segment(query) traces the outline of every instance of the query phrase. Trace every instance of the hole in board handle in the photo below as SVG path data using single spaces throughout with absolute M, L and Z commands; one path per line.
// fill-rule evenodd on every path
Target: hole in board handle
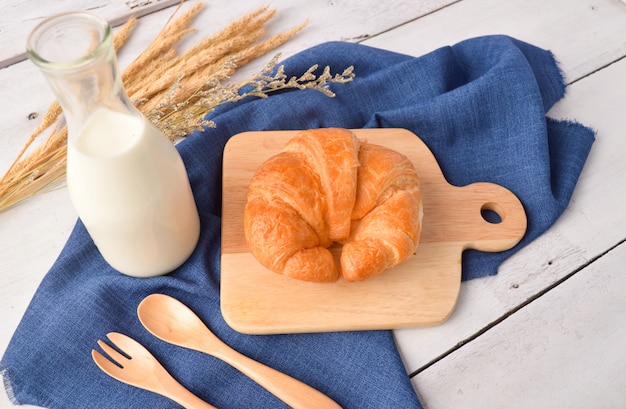
M 501 224 L 504 218 L 504 211 L 496 203 L 490 202 L 484 204 L 481 208 L 480 212 L 483 219 L 487 222 L 491 224 Z

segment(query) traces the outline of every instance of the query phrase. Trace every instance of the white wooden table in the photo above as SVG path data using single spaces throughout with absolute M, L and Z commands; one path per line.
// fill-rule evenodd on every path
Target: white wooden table
M 463 283 L 459 303 L 451 319 L 437 327 L 394 331 L 397 342 L 418 395 L 427 408 L 624 408 L 626 377 L 626 207 L 626 58 L 626 5 L 618 0 L 388 0 L 333 0 L 319 1 L 273 0 L 268 4 L 280 11 L 271 26 L 277 33 L 309 18 L 307 29 L 280 49 L 284 57 L 327 40 L 352 41 L 417 56 L 464 39 L 485 34 L 507 34 L 555 52 L 569 86 L 565 99 L 557 104 L 548 115 L 577 120 L 596 129 L 598 136 L 566 213 L 546 233 L 504 263 L 496 276 Z M 42 115 L 53 97 L 34 65 L 23 59 L 26 34 L 42 17 L 68 9 L 91 9 L 118 24 L 131 12 L 145 15 L 119 59 L 122 67 L 147 45 L 169 17 L 177 1 L 74 0 L 61 2 L 3 0 L 0 8 L 0 170 L 3 174 L 37 123 L 29 118 L 31 113 Z M 77 219 L 64 188 L 34 198 L 0 214 L 0 352 L 4 351 L 39 283 L 56 258 Z M 208 1 L 199 19 L 197 37 L 206 35 L 268 1 Z M 6 395 L 0 391 L 0 407 L 11 407 Z M 268 60 L 263 58 L 248 68 L 255 71 Z

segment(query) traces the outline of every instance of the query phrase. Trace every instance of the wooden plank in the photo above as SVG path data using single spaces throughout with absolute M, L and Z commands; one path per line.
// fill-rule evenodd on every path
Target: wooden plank
M 626 262 L 626 244 L 622 244 L 576 275 L 514 314 L 477 339 L 468 343 L 445 359 L 428 368 L 413 378 L 413 382 L 425 406 L 435 408 L 534 408 L 538 409 L 559 408 L 577 409 L 590 408 L 615 408 L 623 406 L 624 369 L 626 365 L 626 328 L 621 324 L 626 318 L 626 300 L 622 291 L 626 286 L 626 277 L 622 267 Z
M 0 16 L 0 41 L 2 45 L 0 52 L 0 69 L 26 59 L 25 51 L 26 39 L 33 28 L 47 16 L 68 11 L 75 11 L 79 10 L 90 11 L 101 15 L 109 20 L 114 27 L 125 21 L 130 14 L 140 17 L 163 9 L 179 3 L 181 0 L 138 0 L 124 1 L 120 0 L 104 2 L 100 0 L 71 0 L 60 2 L 47 2 L 44 9 L 40 0 L 4 0 L 2 6 L 2 12 Z
M 566 0 L 527 0 L 502 1 L 496 0 L 465 0 L 454 4 L 439 12 L 431 14 L 377 37 L 364 41 L 366 44 L 412 55 L 422 55 L 436 48 L 456 43 L 472 37 L 493 34 L 506 34 L 554 52 L 569 83 L 574 81 L 626 55 L 626 44 L 623 40 L 626 36 L 626 6 L 616 1 L 604 0 L 593 2 L 573 2 Z
M 432 0 L 416 2 L 408 2 L 401 0 L 394 0 L 384 3 L 371 1 L 366 4 L 362 1 L 353 0 L 345 1 L 329 1 L 314 7 L 294 7 L 293 0 L 274 0 L 269 6 L 282 12 L 286 17 L 278 19 L 283 27 L 292 27 L 308 19 L 311 23 L 308 32 L 297 45 L 289 45 L 283 49 L 286 55 L 324 41 L 334 40 L 355 41 L 375 35 L 452 3 L 455 0 Z M 70 0 L 62 2 L 47 2 L 44 9 L 37 0 L 4 0 L 0 17 L 0 41 L 3 45 L 0 51 L 0 69 L 25 59 L 25 42 L 30 31 L 44 18 L 50 15 L 71 10 L 89 10 L 106 18 L 115 26 L 124 22 L 130 15 L 143 16 L 178 4 L 181 0 L 115 0 L 104 2 L 100 0 Z M 258 7 L 267 5 L 267 1 L 258 0 L 250 2 L 203 2 L 209 11 L 202 20 L 207 23 L 200 30 L 208 32 L 240 17 Z M 196 3 L 187 1 L 186 7 Z
M 455 313 L 442 325 L 436 328 L 412 329 L 396 331 L 396 337 L 402 351 L 409 371 L 414 371 L 451 349 L 460 341 L 471 337 L 490 323 L 494 322 L 543 289 L 548 287 L 624 239 L 626 235 L 620 226 L 626 226 L 626 211 L 623 205 L 623 185 L 626 178 L 626 163 L 623 159 L 623 154 L 626 150 L 626 140 L 623 136 L 623 108 L 626 104 L 626 59 L 621 61 L 577 82 L 569 87 L 567 95 L 550 113 L 553 117 L 568 119 L 577 118 L 598 131 L 597 138 L 567 210 L 551 229 L 506 262 L 500 267 L 498 276 L 473 281 L 463 284 Z M 412 347 L 419 344 L 420 348 Z

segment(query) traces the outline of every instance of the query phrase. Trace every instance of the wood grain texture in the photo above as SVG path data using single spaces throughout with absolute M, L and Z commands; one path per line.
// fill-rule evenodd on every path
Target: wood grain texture
M 626 262 L 626 247 L 621 246 L 516 313 L 477 339 L 465 345 L 447 358 L 414 377 L 413 381 L 426 408 L 444 408 L 467 409 L 477 408 L 538 409 L 566 408 L 571 409 L 598 408 L 607 409 L 624 407 L 624 380 L 626 332 L 622 323 L 626 313 L 623 290 L 626 286 L 626 277 L 622 267 Z M 600 310 L 591 306 L 602 305 Z
M 284 145 L 297 131 L 249 132 L 233 136 L 226 146 L 224 155 L 221 281 L 221 306 L 224 317 L 233 328 L 244 333 L 279 333 L 397 328 L 439 324 L 450 315 L 456 302 L 461 280 L 461 253 L 469 248 L 487 251 L 503 251 L 515 245 L 525 233 L 526 219 L 523 207 L 515 195 L 500 186 L 487 183 L 477 183 L 458 188 L 447 183 L 434 157 L 426 145 L 414 133 L 401 129 L 359 129 L 354 131 L 359 138 L 401 152 L 412 161 L 420 178 L 424 209 L 422 234 L 416 254 L 404 263 L 364 282 L 350 283 L 341 280 L 337 283 L 325 284 L 304 282 L 274 273 L 262 267 L 249 252 L 243 233 L 243 214 L 249 182 L 258 166 L 271 156 L 281 151 Z M 485 208 L 497 212 L 501 217 L 501 223 L 488 223 L 480 213 Z

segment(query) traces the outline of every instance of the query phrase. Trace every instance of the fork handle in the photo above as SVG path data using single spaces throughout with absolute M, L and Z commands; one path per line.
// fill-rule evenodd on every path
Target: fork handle
M 164 379 L 163 391 L 156 392 L 176 402 L 187 409 L 217 409 L 216 407 L 202 400 L 187 389 L 173 378 L 169 377 Z
M 217 352 L 214 348 L 210 354 L 228 363 L 246 375 L 294 409 L 314 408 L 321 409 L 342 409 L 334 400 L 308 385 L 286 374 L 267 366 L 244 355 L 224 344 Z

